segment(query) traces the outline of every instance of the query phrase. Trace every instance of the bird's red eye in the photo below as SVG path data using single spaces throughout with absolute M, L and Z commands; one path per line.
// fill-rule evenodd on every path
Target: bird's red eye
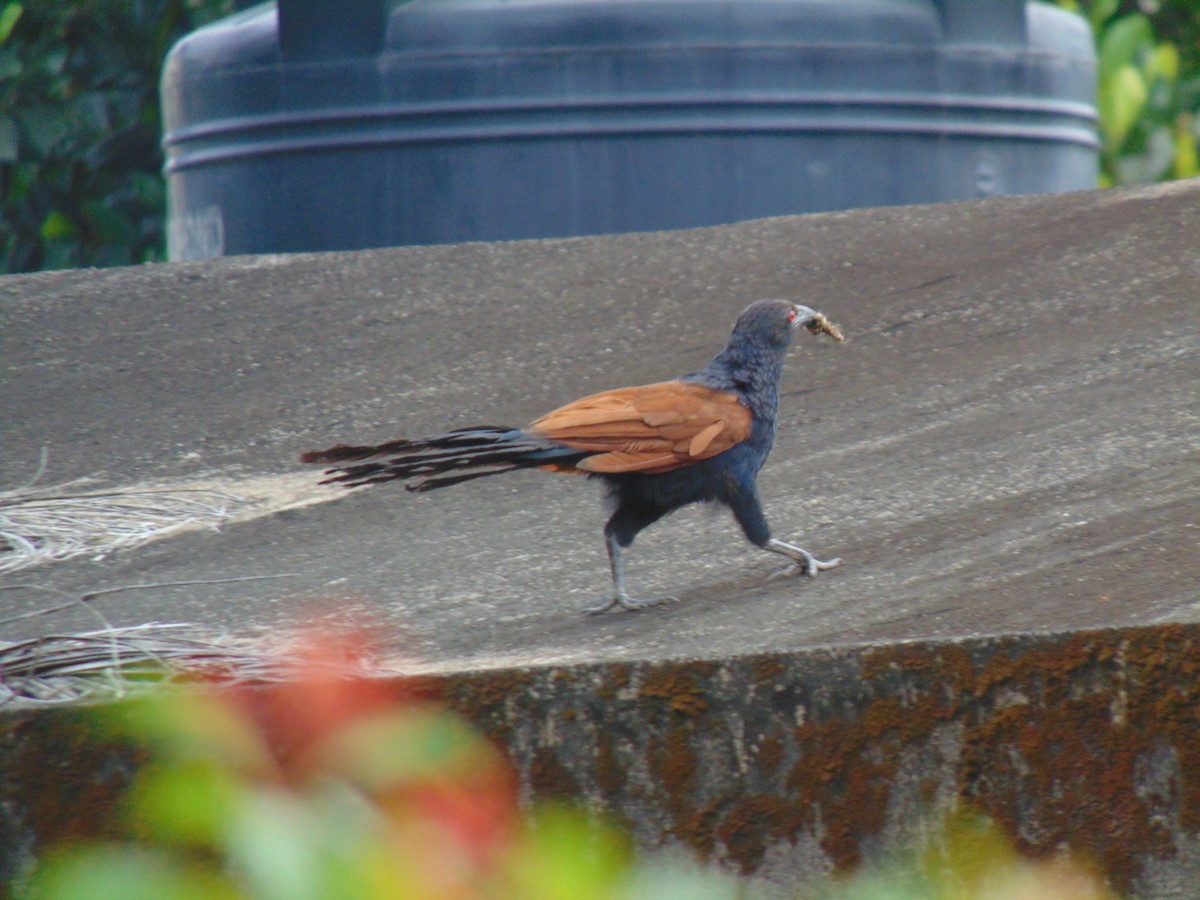
M 795 322 L 797 316 L 797 312 L 794 308 L 788 312 L 788 318 L 789 322 Z

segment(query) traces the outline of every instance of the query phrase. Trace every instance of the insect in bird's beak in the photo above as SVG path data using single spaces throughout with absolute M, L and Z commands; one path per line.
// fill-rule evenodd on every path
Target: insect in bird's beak
M 789 317 L 795 327 L 802 325 L 814 335 L 826 334 L 839 343 L 844 341 L 844 336 L 838 327 L 831 322 L 824 314 L 801 305 L 797 305 L 793 314 Z

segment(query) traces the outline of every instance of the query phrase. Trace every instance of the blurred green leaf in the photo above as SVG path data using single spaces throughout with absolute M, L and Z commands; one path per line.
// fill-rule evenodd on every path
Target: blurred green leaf
M 1148 98 L 1148 89 L 1138 69 L 1131 65 L 1125 65 L 1109 75 L 1101 84 L 1099 98 L 1102 126 L 1108 144 L 1115 146 L 1124 141 L 1130 129 L 1137 120 Z
M 18 123 L 34 155 L 38 157 L 50 157 L 59 150 L 72 131 L 71 122 L 65 109 L 49 105 L 39 105 L 25 108 L 18 112 Z
M 0 44 L 3 44 L 8 39 L 21 16 L 23 12 L 23 8 L 21 4 L 16 2 L 8 2 L 0 11 Z
M 44 243 L 42 259 L 45 268 L 53 269 L 72 268 L 80 266 L 79 245 L 73 241 L 59 240 L 49 240 Z
M 44 73 L 51 75 L 59 75 L 64 71 L 68 58 L 68 50 L 64 47 L 55 47 L 41 57 L 39 61 Z M 57 89 L 53 92 L 61 95 L 63 82 L 59 80 L 55 80 L 50 83 Z
M 9 197 L 18 200 L 24 200 L 29 193 L 36 180 L 38 173 L 38 167 L 32 163 L 18 163 L 11 168 L 9 175 Z
M 164 851 L 129 845 L 110 845 L 96 844 L 46 859 L 38 866 L 25 896 L 30 900 L 233 900 L 239 895 L 224 877 L 210 869 L 184 863 L 178 858 Z
M 68 115 L 74 127 L 87 133 L 97 135 L 102 138 L 110 132 L 113 126 L 109 113 L 110 101 L 106 93 L 86 92 L 74 97 L 70 102 Z
M 165 766 L 152 764 L 143 773 L 136 785 L 131 798 L 130 811 L 134 831 L 145 837 L 171 844 L 218 847 L 226 824 L 237 815 L 241 792 L 246 789 L 246 784 L 235 777 L 229 769 L 210 760 L 194 759 Z
M 213 761 L 240 771 L 268 774 L 274 772 L 274 762 L 260 735 L 235 706 L 210 693 L 182 690 L 165 690 L 110 707 L 98 713 L 112 733 L 136 740 L 151 749 L 164 761 L 181 764 L 196 760 Z
M 151 208 L 163 206 L 165 202 L 165 186 L 161 176 L 138 172 L 130 175 L 130 185 L 134 199 L 141 205 Z
M 1098 60 L 1098 104 L 1102 137 L 1100 186 L 1156 182 L 1172 178 L 1183 172 L 1191 172 L 1191 147 L 1195 138 L 1179 132 L 1177 124 L 1182 118 L 1191 122 L 1200 110 L 1200 18 L 1189 11 L 1191 4 L 1177 3 L 1137 4 L 1138 12 L 1124 16 L 1120 10 L 1133 11 L 1135 3 L 1111 0 L 1077 3 L 1087 14 L 1094 30 Z M 1139 79 L 1135 79 L 1127 67 L 1135 69 Z
M 692 859 L 680 856 L 660 856 L 643 859 L 614 890 L 611 900 L 702 900 L 752 900 L 756 895 L 751 893 L 733 876 L 712 869 L 699 867 Z M 897 895 L 896 900 L 918 900 L 915 896 L 901 898 Z M 839 900 L 854 900 L 849 896 L 839 895 Z M 884 900 L 882 894 L 870 900 Z
M 1172 174 L 1174 178 L 1190 178 L 1200 176 L 1200 151 L 1198 151 L 1196 136 L 1191 127 L 1191 118 L 1186 115 L 1180 115 L 1174 130 L 1174 156 L 1172 166 Z
M 1149 21 L 1143 14 L 1130 14 L 1119 19 L 1108 27 L 1101 38 L 1098 50 L 1098 61 L 1101 78 L 1108 77 L 1119 70 L 1135 63 L 1137 54 L 1140 50 L 1149 51 L 1154 45 L 1153 30 Z
M 47 215 L 42 224 L 40 231 L 41 237 L 48 241 L 65 239 L 72 237 L 77 233 L 77 229 L 70 219 L 61 212 L 56 210 Z
M 104 244 L 131 244 L 135 238 L 135 228 L 129 217 L 109 207 L 103 199 L 89 199 L 81 205 L 93 241 Z
M 967 812 L 954 814 L 947 818 L 941 838 L 928 846 L 922 858 L 920 868 L 925 880 L 939 888 L 937 896 L 962 897 L 976 896 L 989 881 L 994 879 L 997 872 L 1009 867 L 1017 858 L 1011 843 L 1000 829 L 990 819 Z
M 10 117 L 0 115 L 0 163 L 10 163 L 17 161 L 19 141 L 16 124 Z
M 226 835 L 224 850 L 234 872 L 246 881 L 257 900 L 325 900 L 320 853 L 321 843 L 320 837 L 321 823 L 299 796 L 264 786 L 248 792 L 243 796 L 239 815 L 225 823 Z
M 1115 14 L 1119 5 L 1119 0 L 1095 0 L 1095 2 L 1091 3 L 1088 12 L 1088 17 L 1094 31 L 1099 31 L 1102 26 Z
M 382 789 L 400 781 L 428 778 L 440 773 L 452 778 L 470 772 L 492 760 L 491 748 L 461 719 L 445 711 L 411 709 L 400 715 L 392 714 L 372 717 L 353 724 L 334 735 L 322 748 L 321 757 L 325 764 L 337 771 L 350 775 L 357 782 L 374 789 Z
M 1176 81 L 1179 75 L 1180 59 L 1178 50 L 1171 44 L 1163 42 L 1158 44 L 1147 57 L 1144 67 L 1144 73 L 1147 80 L 1151 81 L 1157 78 L 1172 83 Z
M 953 900 L 936 894 L 934 887 L 921 878 L 907 865 L 903 868 L 890 868 L 885 871 L 872 871 L 858 874 L 840 882 L 828 890 L 817 894 L 818 900 Z
M 16 80 L 23 72 L 25 68 L 22 60 L 12 45 L 0 45 L 0 88 L 4 88 L 4 82 L 10 82 Z
M 506 862 L 510 888 L 504 895 L 536 900 L 607 900 L 613 896 L 623 879 L 631 858 L 626 840 L 615 831 L 603 825 L 592 823 L 579 811 L 553 806 L 540 809 Z

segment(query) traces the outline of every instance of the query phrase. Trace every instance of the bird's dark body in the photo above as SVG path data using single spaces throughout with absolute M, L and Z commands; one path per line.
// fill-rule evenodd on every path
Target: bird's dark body
M 778 397 L 786 343 L 776 355 L 749 347 L 728 348 L 701 371 L 679 379 L 734 394 L 753 414 L 749 436 L 720 454 L 694 464 L 654 475 L 634 473 L 598 476 L 606 482 L 613 515 L 605 529 L 612 532 L 622 548 L 630 546 L 638 532 L 669 513 L 692 503 L 720 502 L 730 508 L 749 541 L 761 547 L 769 540 L 770 532 L 757 495 L 757 476 L 772 449 L 777 430 Z
M 642 529 L 677 509 L 693 503 L 715 502 L 728 506 L 752 544 L 800 559 L 791 550 L 805 555 L 810 574 L 830 564 L 816 562 L 807 552 L 773 540 L 757 494 L 757 477 L 775 441 L 782 364 L 800 311 L 813 312 L 785 301 L 757 301 L 741 315 L 726 347 L 703 369 L 670 382 L 593 395 L 548 414 L 524 429 L 485 427 L 461 429 L 424 439 L 369 446 L 340 446 L 302 456 L 302 461 L 334 464 L 329 481 L 353 485 L 398 479 L 421 479 L 408 489 L 425 491 L 500 472 L 533 467 L 586 474 L 604 481 L 613 513 L 605 526 L 616 590 L 614 602 L 631 609 L 643 604 L 625 596 L 619 548 L 629 547 Z

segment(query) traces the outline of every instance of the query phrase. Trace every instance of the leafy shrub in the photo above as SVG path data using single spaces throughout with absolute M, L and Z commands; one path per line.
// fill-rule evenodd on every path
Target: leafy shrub
M 232 8 L 229 0 L 14 0 L 0 5 L 0 265 L 8 273 L 69 267 L 124 265 L 163 258 L 165 193 L 161 167 L 158 75 L 166 52 L 177 38 Z
M 1153 19 L 1139 10 L 1123 10 L 1119 0 L 1094 0 L 1084 9 L 1096 37 L 1098 64 L 1098 106 L 1101 124 L 1101 186 L 1146 183 L 1200 175 L 1197 140 L 1200 129 L 1200 59 L 1197 50 L 1200 33 L 1200 13 L 1192 3 L 1180 2 L 1161 8 Z M 1160 30 L 1170 29 L 1177 42 L 1161 38 Z M 1078 10 L 1080 4 L 1067 0 L 1062 5 Z
M 346 635 L 308 634 L 295 643 L 280 679 L 252 685 L 212 673 L 186 688 L 159 686 L 128 700 L 98 708 L 79 739 L 130 742 L 146 759 L 125 807 L 126 840 L 78 841 L 44 850 L 31 879 L 15 895 L 33 900 L 119 900 L 145 897 L 196 900 L 302 900 L 347 897 L 363 900 L 527 898 L 533 900 L 733 900 L 741 895 L 732 879 L 705 872 L 699 865 L 660 859 L 651 865 L 634 861 L 626 836 L 583 812 L 556 805 L 519 808 L 515 773 L 497 749 L 456 715 L 370 670 L 361 642 Z

